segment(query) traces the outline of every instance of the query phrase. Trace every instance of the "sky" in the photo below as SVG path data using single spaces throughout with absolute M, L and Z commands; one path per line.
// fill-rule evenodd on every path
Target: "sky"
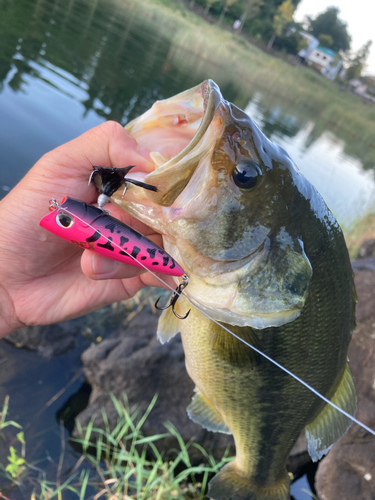
M 324 11 L 330 6 L 337 6 L 340 10 L 339 18 L 346 22 L 348 26 L 348 31 L 352 38 L 352 50 L 356 51 L 370 39 L 373 41 L 365 72 L 375 75 L 375 37 L 374 8 L 372 0 L 305 0 L 301 0 L 294 17 L 296 21 L 302 21 L 306 15 L 314 17 L 318 14 Z

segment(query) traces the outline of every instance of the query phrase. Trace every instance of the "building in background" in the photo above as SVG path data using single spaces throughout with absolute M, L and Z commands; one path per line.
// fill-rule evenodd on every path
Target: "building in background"
M 305 39 L 306 43 L 307 46 L 303 49 L 298 52 L 298 55 L 301 61 L 307 63 L 308 58 L 311 52 L 316 49 L 319 45 L 319 40 L 310 34 L 309 34 L 305 32 L 300 32 L 300 35 Z
M 301 36 L 307 41 L 308 47 L 299 51 L 298 55 L 301 61 L 313 66 L 317 69 L 327 78 L 333 81 L 341 69 L 343 64 L 342 59 L 333 50 L 320 46 L 319 45 L 319 40 L 308 33 L 300 32 Z

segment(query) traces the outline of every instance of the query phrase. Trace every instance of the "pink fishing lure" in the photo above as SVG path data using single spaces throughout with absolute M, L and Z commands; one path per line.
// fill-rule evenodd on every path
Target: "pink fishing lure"
M 137 267 L 144 267 L 151 271 L 173 276 L 182 276 L 186 273 L 181 266 L 164 250 L 137 231 L 98 208 L 75 199 L 66 197 L 60 206 L 55 202 L 51 204 L 52 212 L 43 218 L 40 222 L 40 226 L 54 234 L 84 249 L 91 250 L 104 256 Z

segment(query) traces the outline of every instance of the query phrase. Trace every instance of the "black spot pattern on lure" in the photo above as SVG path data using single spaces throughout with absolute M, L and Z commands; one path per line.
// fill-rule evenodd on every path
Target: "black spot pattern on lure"
M 98 240 L 101 236 L 100 232 L 96 231 L 95 232 L 92 236 L 91 236 L 86 239 L 86 242 L 94 242 Z
M 129 258 L 144 264 L 149 270 L 158 268 L 159 272 L 163 272 L 175 276 L 183 276 L 184 271 L 180 265 L 174 261 L 168 253 L 137 231 L 106 213 L 101 209 L 72 198 L 67 198 L 60 206 L 78 218 L 80 218 L 92 229 L 81 238 L 86 242 L 78 242 L 82 248 L 86 248 L 103 254 L 124 262 L 129 262 Z M 105 234 L 112 233 L 110 237 Z
M 109 223 L 105 225 L 105 228 L 110 230 L 111 233 L 115 233 L 114 232 L 117 226 L 117 223 L 114 221 L 110 221 Z
M 131 251 L 131 256 L 134 258 L 136 258 L 139 253 L 140 253 L 141 249 L 139 247 L 135 246 L 134 245 L 132 252 Z
M 144 238 L 144 236 L 137 231 L 129 227 L 129 231 L 138 239 L 140 239 L 140 240 Z
M 147 248 L 146 250 L 152 259 L 155 258 L 156 250 L 157 249 L 153 249 Z
M 122 246 L 126 243 L 130 241 L 129 238 L 125 237 L 126 236 L 121 236 L 120 239 L 120 246 Z
M 110 237 L 108 237 L 108 241 L 104 244 L 100 244 L 100 243 L 97 244 L 98 246 L 106 249 L 112 251 L 114 251 L 114 247 L 112 245 L 112 238 Z

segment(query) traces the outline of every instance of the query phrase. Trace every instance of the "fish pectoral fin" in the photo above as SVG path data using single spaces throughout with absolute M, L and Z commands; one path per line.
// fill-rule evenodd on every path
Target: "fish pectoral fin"
M 220 414 L 203 394 L 198 389 L 187 409 L 188 416 L 196 423 L 200 424 L 204 428 L 213 432 L 219 432 L 227 434 L 231 434 L 231 432 L 224 422 Z
M 180 332 L 180 320 L 174 315 L 171 306 L 167 309 L 163 310 L 161 316 L 159 317 L 157 331 L 157 337 L 159 341 L 163 344 L 170 341 L 176 334 Z M 179 309 L 179 304 L 176 302 L 175 307 L 176 312 L 181 315 Z
M 319 460 L 328 452 L 335 442 L 341 438 L 347 431 L 353 422 L 350 419 L 328 404 L 326 404 L 316 417 L 306 426 L 305 431 L 309 453 L 313 461 Z M 354 415 L 356 410 L 356 393 L 351 372 L 347 363 L 341 379 L 332 397 L 330 398 L 331 402 L 338 406 L 349 414 Z

